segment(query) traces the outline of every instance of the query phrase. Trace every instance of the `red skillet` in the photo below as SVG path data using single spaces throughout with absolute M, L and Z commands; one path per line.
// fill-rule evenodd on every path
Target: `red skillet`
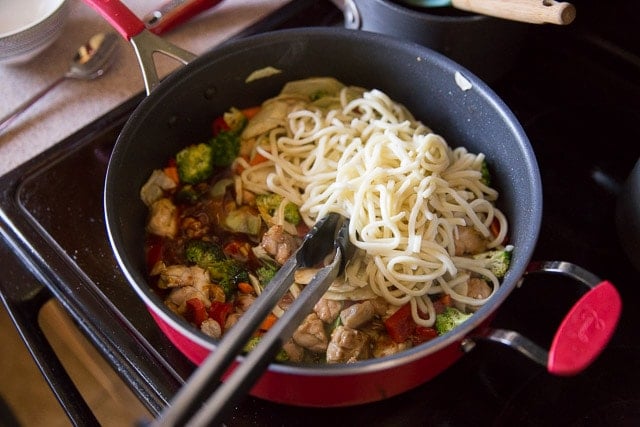
M 224 44 L 174 72 L 160 84 L 154 72 L 144 71 L 149 96 L 137 107 L 118 138 L 108 168 L 105 186 L 105 216 L 110 241 L 120 267 L 163 331 L 181 351 L 195 363 L 200 364 L 218 344 L 168 310 L 147 283 L 142 249 L 146 208 L 139 199 L 139 189 L 154 168 L 162 164 L 188 142 L 207 135 L 210 120 L 233 105 L 240 107 L 255 105 L 274 95 L 285 82 L 314 75 L 331 75 L 345 82 L 382 89 L 406 105 L 418 117 L 423 117 L 448 140 L 462 142 L 473 152 L 484 152 L 491 162 L 501 194 L 500 203 L 511 223 L 511 242 L 516 248 L 509 271 L 496 295 L 469 320 L 452 332 L 397 355 L 345 365 L 317 366 L 271 365 L 251 391 L 253 395 L 281 403 L 310 406 L 341 406 L 370 402 L 391 397 L 424 383 L 451 366 L 481 338 L 508 345 L 545 366 L 553 374 L 572 375 L 585 369 L 601 352 L 613 334 L 621 311 L 620 297 L 613 286 L 581 268 L 565 262 L 533 264 L 531 260 L 540 228 L 542 212 L 542 187 L 534 153 L 516 117 L 487 85 L 458 64 L 422 46 L 377 34 L 333 28 L 309 28 L 275 32 Z M 516 332 L 493 329 L 488 325 L 495 312 L 526 275 L 537 271 L 566 274 L 591 288 L 573 307 L 558 330 L 550 351 L 544 350 Z M 105 0 L 84 0 L 104 14 L 116 29 L 134 45 L 143 69 L 150 61 L 153 52 L 162 52 L 186 64 L 195 59 L 194 55 L 168 43 L 146 30 L 143 23 L 121 3 Z M 267 66 L 279 68 L 282 73 L 249 83 L 245 80 L 250 73 Z M 462 89 L 453 75 L 465 77 L 472 88 Z

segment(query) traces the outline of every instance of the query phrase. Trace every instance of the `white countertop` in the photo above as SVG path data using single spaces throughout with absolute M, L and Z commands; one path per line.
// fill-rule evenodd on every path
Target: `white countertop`
M 142 76 L 132 46 L 121 37 L 116 61 L 106 74 L 94 81 L 66 80 L 20 116 L 0 136 L 0 176 L 4 174 L 45 150 L 140 92 L 145 91 Z M 3 117 L 27 99 L 63 74 L 77 49 L 95 33 L 113 30 L 99 14 L 80 0 L 69 0 L 71 8 L 70 15 L 61 35 L 48 49 L 27 63 L 16 65 L 0 65 L 0 84 L 2 99 L 0 103 L 0 117 Z M 205 52 L 288 2 L 284 0 L 224 0 L 218 5 L 163 35 L 165 39 L 196 54 Z M 125 4 L 140 17 L 168 0 L 123 0 Z M 162 77 L 180 65 L 166 58 L 158 58 L 159 73 Z

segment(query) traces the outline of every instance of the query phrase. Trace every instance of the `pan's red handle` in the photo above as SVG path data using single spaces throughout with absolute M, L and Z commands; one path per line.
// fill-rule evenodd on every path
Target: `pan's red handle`
M 464 340 L 462 344 L 462 351 L 469 351 L 474 347 L 475 339 L 485 339 L 507 345 L 547 368 L 548 373 L 561 376 L 569 376 L 577 374 L 586 369 L 604 349 L 614 334 L 622 309 L 621 297 L 612 283 L 603 280 L 581 267 L 565 261 L 547 261 L 543 262 L 533 262 L 528 265 L 527 274 L 542 272 L 563 274 L 590 288 L 571 308 L 565 316 L 556 332 L 549 351 L 546 350 L 516 331 L 486 327 L 482 329 L 481 334 Z
M 146 29 L 145 24 L 126 6 L 118 0 L 82 0 L 87 4 L 101 14 L 111 25 L 115 29 L 126 39 L 129 40 L 139 34 Z
M 126 6 L 118 0 L 83 0 L 98 12 L 127 40 L 132 44 L 142 71 L 146 90 L 148 94 L 161 82 L 155 64 L 154 53 L 163 54 L 184 64 L 196 59 L 196 55 L 181 48 L 165 40 L 148 30 L 145 24 Z
M 147 28 L 152 32 L 156 34 L 162 34 L 179 25 L 185 22 L 198 14 L 219 4 L 222 0 L 170 0 L 146 15 L 143 20 Z
M 581 371 L 593 361 L 610 340 L 615 330 L 622 308 L 621 299 L 617 291 L 609 281 L 603 281 L 582 296 L 565 317 L 556 333 L 550 349 L 547 368 L 549 372 L 558 375 L 573 375 Z

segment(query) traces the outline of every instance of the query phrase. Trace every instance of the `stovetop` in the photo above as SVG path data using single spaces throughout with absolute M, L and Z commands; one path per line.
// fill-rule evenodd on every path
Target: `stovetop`
M 590 4 L 576 3 L 581 18 L 568 28 L 532 27 L 515 67 L 492 86 L 520 120 L 535 150 L 542 176 L 544 201 L 542 229 L 533 259 L 571 261 L 616 284 L 623 299 L 623 312 L 618 329 L 609 345 L 585 372 L 570 378 L 555 377 L 511 349 L 494 343 L 481 343 L 455 365 L 424 385 L 380 402 L 345 408 L 307 408 L 286 406 L 248 396 L 232 413 L 228 426 L 261 425 L 358 424 L 365 425 L 537 426 L 636 425 L 640 420 L 640 351 L 636 331 L 640 316 L 633 303 L 640 297 L 640 277 L 621 248 L 613 216 L 620 186 L 640 155 L 640 63 L 636 14 L 633 18 L 631 2 Z M 106 237 L 102 204 L 103 181 L 110 152 L 121 127 L 141 99 L 140 94 L 0 179 L 0 262 L 4 273 L 0 278 L 2 298 L 20 333 L 68 415 L 82 425 L 94 416 L 73 386 L 36 324 L 37 310 L 52 297 L 58 300 L 85 334 L 154 415 L 162 411 L 195 367 L 163 336 L 117 266 Z M 500 307 L 493 326 L 514 329 L 547 346 L 554 328 L 577 294 L 575 285 L 553 277 L 531 277 Z M 298 1 L 289 5 L 241 35 L 289 26 L 336 25 L 342 17 L 330 2 Z

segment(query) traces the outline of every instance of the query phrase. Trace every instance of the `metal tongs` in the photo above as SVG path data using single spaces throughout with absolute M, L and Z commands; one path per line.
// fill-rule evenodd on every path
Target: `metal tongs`
M 151 425 L 158 426 L 208 426 L 221 424 L 229 410 L 245 396 L 282 347 L 291 337 L 295 330 L 338 275 L 342 273 L 347 262 L 354 252 L 354 246 L 350 243 L 348 233 L 348 219 L 336 213 L 329 213 L 318 221 L 306 236 L 298 249 L 280 269 L 249 309 L 221 340 L 216 350 L 212 352 L 176 395 L 171 403 Z M 221 379 L 263 320 L 267 316 L 293 283 L 295 270 L 304 267 L 314 267 L 324 262 L 334 252 L 331 262 L 319 270 L 310 283 L 306 286 L 284 314 L 261 339 L 259 343 L 221 384 Z

